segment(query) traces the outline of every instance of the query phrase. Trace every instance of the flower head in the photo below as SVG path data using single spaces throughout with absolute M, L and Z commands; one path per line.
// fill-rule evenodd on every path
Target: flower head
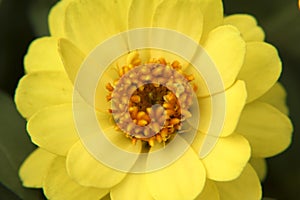
M 15 101 L 20 112 L 28 121 L 27 129 L 32 141 L 40 147 L 30 155 L 19 170 L 24 186 L 42 188 L 49 199 L 99 199 L 107 197 L 117 199 L 261 199 L 260 181 L 266 174 L 265 159 L 284 151 L 290 143 L 292 127 L 285 102 L 286 93 L 281 84 L 277 82 L 281 72 L 281 64 L 276 48 L 264 42 L 264 33 L 252 16 L 241 14 L 224 17 L 222 3 L 218 0 L 193 0 L 189 1 L 157 0 L 152 1 L 134 0 L 102 1 L 92 0 L 63 0 L 53 7 L 49 16 L 50 36 L 37 39 L 30 46 L 25 59 L 26 75 L 20 80 L 16 93 Z

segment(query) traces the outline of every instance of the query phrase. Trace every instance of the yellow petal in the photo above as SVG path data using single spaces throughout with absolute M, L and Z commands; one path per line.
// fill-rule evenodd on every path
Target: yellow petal
M 48 172 L 49 168 L 53 161 L 56 157 L 57 156 L 47 151 L 40 148 L 38 148 L 33 152 L 32 152 L 30 156 L 25 160 L 21 166 L 19 171 L 19 175 L 22 181 L 23 185 L 27 187 L 40 188 L 42 187 L 42 184 L 45 177 Z
M 201 11 L 203 15 L 203 31 L 201 40 L 201 44 L 203 44 L 207 38 L 209 32 L 218 26 L 222 24 L 223 20 L 223 5 L 221 0 L 217 0 L 213 1 L 209 0 L 197 0 L 201 6 Z
M 128 29 L 141 28 L 147 27 L 151 27 L 153 22 L 153 16 L 155 11 L 157 7 L 162 1 L 162 0 L 143 1 L 137 0 L 132 0 L 129 11 L 129 15 L 128 20 L 129 20 L 128 25 Z
M 245 80 L 247 88 L 248 96 L 247 102 L 250 102 L 258 98 L 268 91 L 276 82 L 280 75 L 281 71 L 281 62 L 276 49 L 271 45 L 266 43 L 260 42 L 251 42 L 247 44 L 247 49 L 243 66 L 238 76 L 238 79 Z
M 235 134 L 225 138 L 219 138 L 217 143 L 210 153 L 202 160 L 207 172 L 207 177 L 214 180 L 219 181 L 227 181 L 232 180 L 238 177 L 247 163 L 250 157 L 250 147 L 248 141 L 244 137 L 237 134 Z
M 265 178 L 267 173 L 267 163 L 265 159 L 263 158 L 251 158 L 249 162 L 251 165 L 255 170 L 260 180 L 260 181 L 264 181 Z
M 223 127 L 222 132 L 220 136 L 225 136 L 223 137 L 230 135 L 235 129 L 238 123 L 240 116 L 241 113 L 244 107 L 246 101 L 247 95 L 245 84 L 243 81 L 237 81 L 234 85 L 225 92 L 226 97 L 225 101 L 226 105 L 225 113 L 226 111 Z
M 85 53 L 88 53 L 99 44 L 106 39 L 122 31 L 127 27 L 126 22 L 127 24 L 127 17 L 126 13 L 129 9 L 129 1 L 109 1 L 87 0 L 81 1 L 72 1 L 67 8 L 65 14 L 65 21 L 64 25 L 66 37 L 70 40 L 77 46 Z M 122 20 L 119 18 L 123 17 Z
M 250 41 L 263 41 L 265 36 L 264 32 L 261 27 L 258 26 L 257 23 L 256 19 L 253 16 L 245 14 L 233 14 L 235 15 L 231 15 L 224 18 L 224 24 L 229 24 L 237 27 L 241 33 L 245 41 L 249 42 Z
M 207 179 L 205 183 L 205 186 L 203 190 L 200 194 L 195 200 L 218 200 L 220 199 L 219 194 L 219 192 L 214 181 L 212 181 L 208 179 Z
M 141 200 L 139 199 L 146 200 L 154 200 L 151 195 L 145 183 L 146 183 L 146 175 L 144 174 L 128 174 L 124 180 L 119 184 L 113 188 L 111 190 L 111 199 L 114 200 L 119 200 L 124 199 L 124 197 L 131 200 Z
M 219 191 L 220 197 L 221 199 L 228 200 L 260 200 L 262 195 L 261 187 L 260 182 L 253 168 L 248 164 L 243 171 L 241 175 L 236 179 L 232 181 L 226 182 L 216 182 L 217 187 Z
M 202 34 L 203 18 L 202 14 L 200 10 L 201 4 L 195 1 L 194 2 L 181 0 L 177 1 L 171 0 L 164 0 L 157 8 L 154 14 L 153 21 L 153 26 L 156 27 L 169 28 L 167 29 L 175 30 L 186 35 L 194 40 L 194 41 L 199 42 Z
M 115 79 L 116 81 L 119 77 L 118 72 L 115 67 L 109 67 L 103 74 L 99 79 L 95 93 L 95 106 L 98 111 L 107 112 L 111 107 L 111 102 L 107 101 L 106 97 L 108 94 L 108 92 L 106 88 L 106 85 L 109 83 L 113 85 L 114 85 Z
M 64 72 L 55 72 L 46 71 L 42 72 L 37 72 L 29 74 L 23 77 L 19 82 L 16 92 L 15 97 L 15 101 L 18 109 L 21 114 L 26 118 L 28 118 L 41 109 L 49 106 L 58 105 L 66 103 L 72 103 L 72 98 L 73 88 L 67 76 Z
M 223 114 L 217 122 L 217 123 L 221 123 L 220 134 L 213 132 L 214 136 L 219 136 L 224 137 L 228 136 L 233 133 L 239 120 L 240 115 L 244 107 L 246 101 L 247 95 L 245 85 L 243 81 L 237 81 L 234 85 L 225 91 L 225 93 L 217 94 L 212 97 L 202 98 L 198 98 L 199 107 L 200 113 L 200 123 L 198 129 L 203 133 L 212 135 L 210 131 L 211 126 L 215 126 L 216 125 L 212 122 L 213 112 L 217 112 L 213 115 L 218 115 L 219 112 L 224 112 Z M 212 101 L 217 102 L 221 102 L 215 105 L 222 106 L 222 107 L 213 108 Z M 217 118 L 216 116 L 213 117 Z
M 230 87 L 235 81 L 244 61 L 245 51 L 246 50 L 244 41 L 241 37 L 240 32 L 234 27 L 229 25 L 225 25 L 217 28 L 210 32 L 207 40 L 204 45 L 204 48 L 215 64 L 218 71 L 219 72 L 225 88 Z
M 258 99 L 258 101 L 261 101 L 269 104 L 275 107 L 282 112 L 287 115 L 290 113 L 286 104 L 286 97 L 287 95 L 285 90 L 281 83 L 277 82 L 270 90 Z
M 31 137 L 33 142 L 39 146 L 49 151 L 59 155 L 66 155 L 71 146 L 79 140 L 74 122 L 72 104 L 65 104 L 61 105 L 48 107 L 38 112 L 30 118 L 27 124 L 27 129 Z
M 55 6 L 54 5 L 49 14 L 49 15 L 48 19 L 50 32 L 52 36 L 55 36 L 62 37 L 65 35 L 64 26 L 63 28 L 64 20 L 64 14 L 66 9 L 68 5 L 72 0 L 61 0 L 63 1 L 59 1 Z
M 86 187 L 80 185 L 72 180 L 68 175 L 66 169 L 65 158 L 61 157 L 57 157 L 54 161 L 44 181 L 43 187 L 45 195 L 49 199 L 64 200 L 68 199 L 69 200 L 87 200 L 85 199 L 97 200 L 105 196 L 109 191 L 105 189 Z
M 191 199 L 195 199 L 202 190 L 204 186 L 206 177 L 204 168 L 196 153 L 190 148 L 180 157 L 180 158 L 170 165 L 164 168 L 154 172 L 146 174 L 147 178 L 147 185 L 151 194 L 154 199 L 174 200 Z
M 121 182 L 127 174 L 113 169 L 101 163 L 95 159 L 80 142 L 75 143 L 70 150 L 67 156 L 67 167 L 68 173 L 72 178 L 76 182 L 83 186 L 89 187 L 106 188 L 110 188 Z
M 38 71 L 45 71 L 49 70 L 60 71 L 64 70 L 63 65 L 60 59 L 58 52 L 58 47 L 57 43 L 58 39 L 54 37 L 44 37 L 42 38 L 36 39 L 36 40 L 32 42 L 26 55 L 24 60 L 24 64 L 26 73 L 30 73 Z
M 288 117 L 282 113 L 272 106 L 268 104 L 256 101 L 246 106 L 245 107 L 242 114 L 236 131 L 246 137 L 249 142 L 251 146 L 252 152 L 252 156 L 257 157 L 268 157 L 273 156 L 285 150 L 289 145 L 291 141 L 292 125 Z
M 84 61 L 85 55 L 73 44 L 69 41 L 65 39 L 60 39 L 58 42 L 58 51 L 61 59 L 64 65 L 65 70 L 67 73 L 71 81 L 74 83 L 78 72 L 83 61 Z

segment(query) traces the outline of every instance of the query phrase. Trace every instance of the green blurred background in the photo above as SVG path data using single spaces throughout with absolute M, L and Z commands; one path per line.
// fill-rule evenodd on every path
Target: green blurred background
M 0 0 L 0 181 L 0 199 L 44 199 L 41 190 L 31 190 L 22 188 L 17 175 L 18 168 L 23 159 L 35 148 L 30 142 L 25 130 L 25 121 L 20 117 L 15 109 L 12 101 L 17 83 L 20 77 L 24 74 L 23 67 L 23 58 L 31 41 L 38 37 L 48 35 L 47 21 L 47 17 L 50 7 L 55 4 L 56 0 Z M 263 1 L 259 0 L 224 0 L 225 14 L 242 13 L 248 13 L 253 15 L 257 18 L 258 22 L 264 29 L 266 33 L 266 40 L 277 47 L 283 62 L 283 72 L 280 79 L 288 93 L 288 104 L 290 108 L 290 115 L 294 124 L 294 129 L 293 142 L 289 149 L 283 153 L 273 158 L 268 159 L 268 175 L 263 185 L 264 197 L 268 197 L 273 199 L 292 200 L 300 199 L 300 138 L 298 128 L 300 124 L 300 79 L 300 12 L 297 7 L 297 0 L 267 0 Z

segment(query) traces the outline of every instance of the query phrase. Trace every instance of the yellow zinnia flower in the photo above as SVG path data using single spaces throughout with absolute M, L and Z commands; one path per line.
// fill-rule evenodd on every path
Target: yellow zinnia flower
M 286 93 L 281 84 L 277 82 L 281 72 L 281 62 L 276 49 L 271 45 L 264 42 L 264 33 L 253 17 L 243 14 L 224 17 L 222 0 L 154 0 L 150 1 L 136 0 L 119 0 L 111 1 L 89 0 L 64 0 L 57 3 L 50 12 L 49 21 L 51 36 L 37 39 L 30 46 L 25 59 L 25 68 L 26 74 L 20 81 L 16 91 L 15 102 L 20 113 L 28 120 L 27 129 L 33 142 L 40 147 L 25 160 L 20 169 L 20 176 L 25 187 L 43 188 L 46 197 L 50 199 L 97 199 L 106 198 L 117 199 L 260 199 L 262 195 L 260 181 L 264 178 L 266 171 L 265 158 L 273 156 L 285 150 L 290 144 L 292 128 L 285 103 Z M 159 128 L 155 135 L 149 136 L 148 129 L 132 134 L 128 124 L 122 122 L 127 116 L 117 116 L 116 107 L 129 104 L 130 116 L 137 126 L 144 128 L 153 123 L 151 105 L 161 105 L 166 111 L 153 110 L 154 114 L 168 118 Z M 197 56 L 187 60 L 174 52 L 168 52 L 158 48 L 138 48 L 139 41 L 148 41 L 149 38 L 142 37 L 136 32 L 155 35 L 160 42 L 168 45 L 167 50 L 178 49 L 185 53 L 193 40 L 202 48 L 200 52 L 192 52 Z M 222 90 L 211 90 L 211 83 L 193 64 L 193 60 L 207 54 L 215 67 L 222 83 Z M 151 80 L 158 77 L 166 78 L 134 89 L 134 95 L 123 101 L 121 95 L 127 81 L 131 84 L 137 80 Z M 213 118 L 220 112 L 224 114 L 220 129 L 212 125 Z M 122 49 L 127 49 L 126 54 L 115 58 L 112 63 L 105 55 L 109 56 Z M 135 76 L 135 70 L 146 70 L 145 76 Z M 194 138 L 185 140 L 185 132 L 194 132 Z M 112 46 L 105 46 L 117 38 L 123 41 Z M 186 127 L 184 122 L 194 118 L 198 121 Z M 188 92 L 194 90 L 196 99 L 192 100 Z M 222 101 L 216 109 L 215 99 Z M 180 43 L 186 34 L 186 43 Z M 150 46 L 157 40 L 149 40 Z M 89 68 L 95 66 L 94 70 L 87 72 Z M 96 51 L 102 48 L 106 47 L 105 51 Z M 167 83 L 165 88 L 160 82 Z M 177 76 L 177 82 L 171 79 Z

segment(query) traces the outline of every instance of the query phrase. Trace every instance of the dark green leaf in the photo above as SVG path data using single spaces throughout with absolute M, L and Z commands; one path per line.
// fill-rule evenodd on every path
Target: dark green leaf
M 48 14 L 52 5 L 57 1 L 55 0 L 35 0 L 34 2 L 33 0 L 29 7 L 29 13 L 28 11 L 30 21 L 36 36 L 42 36 L 49 35 L 48 24 Z
M 3 185 L 18 195 L 22 199 L 26 199 L 30 200 L 41 199 L 42 196 L 40 190 L 27 189 L 23 187 L 19 179 L 18 170 L 20 166 L 23 161 L 36 147 L 31 143 L 25 130 L 25 121 L 19 114 L 16 109 L 13 101 L 6 95 L 2 92 L 0 92 L 0 161 L 0 180 Z

